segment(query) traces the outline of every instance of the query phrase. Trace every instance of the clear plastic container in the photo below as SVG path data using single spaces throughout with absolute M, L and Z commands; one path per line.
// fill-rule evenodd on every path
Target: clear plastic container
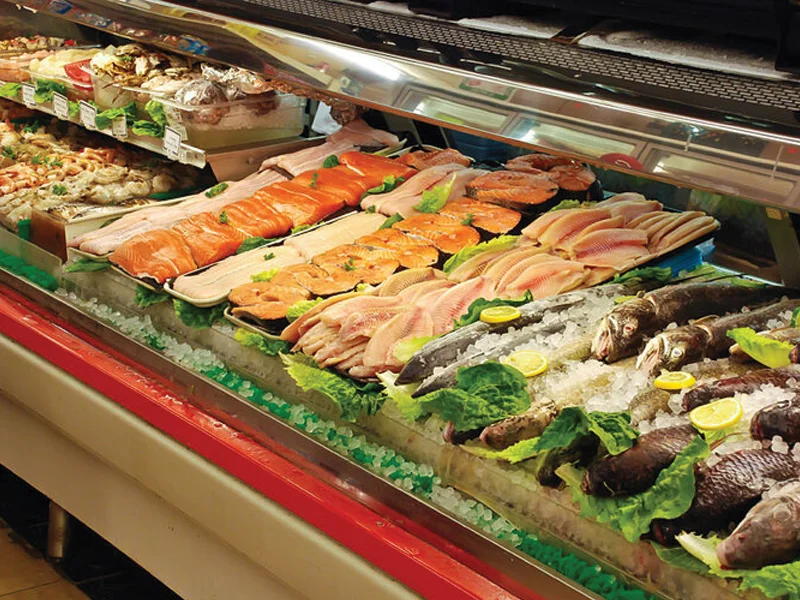
M 183 135 L 183 141 L 193 146 L 207 150 L 216 148 L 298 136 L 303 131 L 305 98 L 277 92 L 268 96 L 260 95 L 229 102 L 198 106 L 183 105 L 170 100 L 158 99 L 163 103 L 168 126 L 177 130 Z
M 17 83 L 28 81 L 29 77 L 27 70 L 32 60 L 44 58 L 54 53 L 54 50 L 39 50 L 35 51 L 17 51 L 0 53 L 0 81 Z

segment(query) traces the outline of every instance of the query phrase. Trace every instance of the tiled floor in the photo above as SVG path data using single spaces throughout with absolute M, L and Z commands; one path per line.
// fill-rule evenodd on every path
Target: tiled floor
M 79 522 L 72 519 L 71 539 L 65 559 L 56 566 L 51 566 L 42 557 L 46 547 L 48 499 L 9 471 L 0 466 L 0 600 L 118 600 L 180 600 L 180 598 L 122 553 Z

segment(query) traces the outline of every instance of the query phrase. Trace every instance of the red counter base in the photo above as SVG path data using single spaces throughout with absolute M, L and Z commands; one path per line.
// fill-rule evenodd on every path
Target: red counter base
M 418 593 L 428 598 L 459 599 L 519 599 L 542 600 L 541 596 L 510 581 L 472 555 L 458 556 L 464 563 L 435 548 L 448 543 L 440 538 L 424 540 L 400 527 L 247 437 L 232 430 L 204 412 L 184 402 L 176 403 L 179 393 L 160 376 L 141 367 L 83 331 L 75 328 L 7 287 L 0 285 L 0 332 L 109 398 L 317 528 Z M 477 569 L 498 581 L 508 581 L 512 594 L 478 573 Z

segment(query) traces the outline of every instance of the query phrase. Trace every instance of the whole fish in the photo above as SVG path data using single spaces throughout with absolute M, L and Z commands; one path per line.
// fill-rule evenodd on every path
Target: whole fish
M 628 408 L 631 418 L 631 425 L 636 426 L 643 421 L 648 421 L 654 418 L 659 411 L 667 412 L 669 408 L 669 401 L 672 396 L 671 392 L 653 387 L 649 387 L 635 396 L 631 401 Z
M 594 358 L 608 362 L 614 362 L 622 358 L 636 354 L 646 338 L 663 329 L 671 323 L 685 323 L 691 319 L 710 314 L 721 314 L 740 309 L 744 305 L 768 301 L 786 293 L 783 288 L 772 286 L 761 288 L 747 287 L 724 281 L 692 282 L 667 286 L 650 292 L 639 298 L 632 299 L 618 306 L 604 318 L 593 340 L 592 351 Z
M 615 496 L 635 494 L 649 489 L 655 482 L 660 472 L 672 463 L 675 458 L 698 434 L 692 425 L 680 425 L 654 430 L 640 436 L 631 448 L 617 455 L 603 458 L 590 465 L 583 476 L 582 489 L 585 493 L 598 496 Z
M 509 417 L 484 428 L 480 435 L 481 441 L 489 447 L 499 450 L 506 448 L 521 441 L 539 436 L 558 413 L 557 407 L 553 402 L 545 400 L 535 400 L 530 409 L 523 413 Z
M 716 554 L 723 568 L 734 569 L 757 569 L 767 565 L 787 563 L 797 559 L 800 554 L 800 480 L 794 479 L 774 487 L 769 493 L 769 497 L 762 500 L 751 509 L 729 537 L 717 547 Z
M 758 411 L 751 419 L 750 431 L 753 438 L 759 440 L 770 440 L 775 436 L 779 436 L 787 443 L 791 445 L 800 442 L 800 394 L 791 400 L 785 400 L 768 406 Z
M 689 510 L 678 519 L 667 521 L 653 521 L 652 534 L 655 540 L 664 545 L 673 545 L 675 536 L 682 531 L 692 531 L 703 534 L 725 528 L 730 522 L 742 519 L 750 508 L 756 504 L 763 493 L 776 483 L 797 477 L 800 467 L 789 454 L 783 454 L 764 449 L 740 451 L 726 455 L 712 467 L 701 467 L 697 475 L 695 498 Z
M 766 383 L 782 388 L 789 387 L 789 383 L 795 379 L 800 385 L 800 369 L 787 367 L 775 369 L 759 369 L 741 376 L 728 378 L 701 385 L 687 392 L 683 398 L 683 409 L 688 411 L 717 399 L 731 397 L 738 393 L 751 393 Z
M 590 297 L 613 297 L 624 292 L 624 286 L 615 285 L 563 294 L 528 303 L 519 308 L 521 315 L 518 319 L 503 323 L 491 324 L 479 321 L 452 331 L 428 343 L 408 361 L 398 377 L 397 384 L 406 384 L 422 380 L 431 375 L 436 367 L 445 366 L 453 362 L 468 348 L 484 335 L 506 333 L 512 326 L 516 329 L 540 322 L 548 312 L 560 312 L 568 308 L 584 302 Z
M 707 317 L 685 326 L 662 332 L 649 341 L 637 360 L 637 368 L 653 373 L 661 369 L 676 370 L 687 364 L 707 358 L 717 358 L 725 355 L 734 342 L 726 335 L 729 330 L 741 327 L 749 327 L 755 329 L 762 329 L 771 321 L 779 317 L 783 313 L 800 305 L 800 299 L 787 299 L 760 309 L 737 313 L 723 317 Z
M 599 446 L 599 439 L 595 436 L 587 436 L 578 438 L 565 448 L 544 453 L 541 457 L 533 461 L 531 466 L 539 483 L 546 486 L 557 487 L 562 483 L 561 478 L 556 474 L 556 470 L 562 465 L 568 463 L 582 465 L 587 463 L 592 457 L 596 456 Z

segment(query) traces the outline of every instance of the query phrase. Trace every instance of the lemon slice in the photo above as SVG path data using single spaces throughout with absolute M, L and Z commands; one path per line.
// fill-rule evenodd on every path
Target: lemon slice
M 515 368 L 522 372 L 525 377 L 533 377 L 540 374 L 546 370 L 548 366 L 547 359 L 540 353 L 533 350 L 521 350 L 501 359 L 502 363 Z
M 696 381 L 695 377 L 689 373 L 681 371 L 669 372 L 667 371 L 663 371 L 654 381 L 654 386 L 659 389 L 666 390 L 678 390 L 690 387 L 695 385 Z
M 493 324 L 498 323 L 502 323 L 514 320 L 521 316 L 521 312 L 517 308 L 510 306 L 503 305 L 501 306 L 490 307 L 481 311 L 480 316 L 480 320 L 484 322 Z
M 689 417 L 692 424 L 699 429 L 704 430 L 718 430 L 725 429 L 734 425 L 743 417 L 743 409 L 741 404 L 736 398 L 724 398 L 696 408 L 689 413 Z

